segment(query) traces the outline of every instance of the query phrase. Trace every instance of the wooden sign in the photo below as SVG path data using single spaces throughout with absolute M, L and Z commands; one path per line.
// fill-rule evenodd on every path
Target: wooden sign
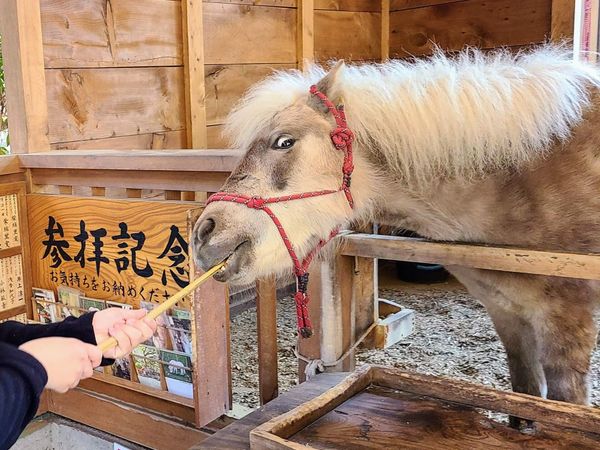
M 192 208 L 189 204 L 136 200 L 121 200 L 33 194 L 28 196 L 28 209 L 34 286 L 54 290 L 61 284 L 78 289 L 89 297 L 128 303 L 137 308 L 142 301 L 159 303 L 189 284 L 188 236 L 187 215 Z

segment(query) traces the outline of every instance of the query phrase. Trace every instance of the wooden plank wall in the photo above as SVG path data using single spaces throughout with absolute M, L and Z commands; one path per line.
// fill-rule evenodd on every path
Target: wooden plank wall
M 228 146 L 220 135 L 226 115 L 248 87 L 275 70 L 296 68 L 303 58 L 323 62 L 340 58 L 356 61 L 376 61 L 382 57 L 381 2 L 368 0 L 205 0 L 201 3 L 185 0 L 127 0 L 116 2 L 101 0 L 40 0 L 44 69 L 48 108 L 48 137 L 52 149 L 159 149 L 197 147 L 221 148 Z M 312 15 L 315 30 L 306 34 L 299 22 L 298 1 L 306 14 Z M 301 39 L 311 40 L 304 49 L 298 44 Z M 197 75 L 204 69 L 204 77 Z
M 390 56 L 400 58 L 427 55 L 431 53 L 436 44 L 446 51 L 457 51 L 468 45 L 486 49 L 503 46 L 518 48 L 532 44 L 538 44 L 550 38 L 552 15 L 552 0 L 496 0 L 492 1 L 470 0 L 391 0 L 390 9 Z
M 380 61 L 381 55 L 380 37 L 381 33 L 381 1 L 373 0 L 316 0 L 315 5 L 314 21 L 315 33 L 315 59 L 320 62 L 326 62 L 331 60 L 343 58 L 350 61 Z
M 113 2 L 104 0 L 40 0 L 40 6 L 48 107 L 49 137 L 51 147 L 55 149 L 70 148 L 182 148 L 186 146 L 184 132 L 184 101 L 182 60 L 181 5 L 180 1 L 162 0 L 126 1 Z

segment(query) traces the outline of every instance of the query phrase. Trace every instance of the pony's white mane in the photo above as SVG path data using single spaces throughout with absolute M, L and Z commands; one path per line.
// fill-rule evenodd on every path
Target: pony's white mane
M 591 86 L 600 87 L 600 70 L 589 65 L 572 61 L 570 54 L 560 47 L 545 45 L 531 52 L 513 55 L 505 51 L 486 54 L 470 49 L 450 58 L 439 52 L 429 59 L 413 61 L 392 61 L 382 64 L 345 67 L 337 76 L 332 90 L 336 98 L 343 98 L 349 125 L 357 135 L 359 146 L 373 144 L 382 151 L 391 167 L 406 178 L 421 181 L 445 174 L 468 177 L 495 169 L 520 166 L 546 153 L 555 139 L 567 139 L 573 126 L 582 120 L 583 112 L 590 106 Z M 301 98 L 307 98 L 309 86 L 320 80 L 326 73 L 322 67 L 314 66 L 305 73 L 297 71 L 279 72 L 253 87 L 231 113 L 225 130 L 237 148 L 247 148 L 259 131 L 268 126 L 275 115 Z

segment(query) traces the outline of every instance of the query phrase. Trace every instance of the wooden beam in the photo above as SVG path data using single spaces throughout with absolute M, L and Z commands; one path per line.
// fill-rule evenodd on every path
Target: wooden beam
M 47 390 L 49 411 L 53 413 L 147 447 L 154 448 L 185 449 L 203 440 L 210 435 L 197 429 L 186 426 L 174 418 L 152 413 L 144 409 L 78 388 L 63 394 L 57 394 Z
M 15 307 L 0 311 L 0 321 L 3 320 L 8 320 L 14 318 L 14 317 L 27 312 L 26 305 L 21 305 Z M 26 304 L 28 301 L 28 299 L 25 299 Z
M 12 247 L 4 249 L 0 249 L 0 259 L 6 258 L 18 255 L 22 253 L 22 249 L 21 245 L 16 247 Z
M 259 388 L 260 404 L 264 405 L 278 396 L 278 360 L 277 331 L 277 300 L 275 279 L 272 277 L 257 281 L 256 285 L 257 299 L 256 297 L 257 311 L 258 353 Z
M 381 61 L 385 61 L 389 59 L 390 47 L 390 0 L 381 0 Z
M 10 117 L 9 126 L 12 153 L 23 153 L 48 150 L 50 147 L 48 139 L 48 115 L 43 53 L 40 8 L 40 0 L 3 0 L 0 17 L 0 31 L 3 41 L 2 47 L 8 111 Z
M 467 244 L 432 242 L 421 239 L 365 234 L 353 234 L 343 238 L 342 254 L 346 255 L 394 260 L 462 266 L 482 269 L 585 279 L 600 279 L 600 254 L 577 254 L 561 252 L 551 252 L 508 247 L 495 247 Z
M 558 42 L 565 40 L 572 40 L 574 33 L 575 9 L 575 0 L 552 0 L 551 21 L 551 41 Z
M 22 168 L 67 169 L 101 169 L 147 171 L 181 171 L 204 172 L 231 172 L 236 166 L 244 152 L 235 150 L 139 150 L 58 150 L 35 154 L 19 155 L 19 161 Z
M 184 76 L 185 93 L 186 125 L 187 147 L 192 148 L 207 148 L 207 127 L 205 100 L 204 51 L 204 37 L 203 4 L 202 0 L 182 0 L 182 21 Z
M 142 171 L 126 170 L 122 171 L 112 170 L 31 169 L 31 180 L 33 184 L 41 186 L 48 185 L 61 185 L 69 183 L 73 186 L 89 187 L 92 182 L 96 187 L 140 189 L 175 190 L 196 191 L 204 192 L 208 191 L 217 192 L 227 178 L 227 173 L 205 172 L 152 171 Z M 39 192 L 34 186 L 33 191 Z
M 314 0 L 298 0 L 298 22 L 297 53 L 297 60 L 298 68 L 302 69 L 306 68 L 306 64 L 314 61 Z
M 16 156 L 2 156 L 0 159 L 0 176 L 15 174 L 23 173 L 23 169 L 20 166 L 19 158 Z

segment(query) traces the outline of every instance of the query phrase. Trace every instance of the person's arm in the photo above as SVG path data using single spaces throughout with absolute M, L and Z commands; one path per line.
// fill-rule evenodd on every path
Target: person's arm
M 27 424 L 34 416 L 38 408 L 40 396 L 48 380 L 46 371 L 40 362 L 31 355 L 11 345 L 0 343 L 0 444 L 0 449 L 9 448 L 17 439 Z
M 74 338 L 86 343 L 93 345 L 97 345 L 93 324 L 93 319 L 96 312 L 89 312 L 77 318 L 71 316 L 60 322 L 48 324 L 25 324 L 14 321 L 8 321 L 0 324 L 0 341 L 17 347 L 27 342 L 37 339 L 49 337 L 57 337 Z M 113 365 L 114 359 L 103 358 L 101 364 L 103 366 Z
M 75 338 L 93 345 L 97 344 L 92 323 L 95 312 L 85 314 L 78 318 L 73 317 L 69 317 L 60 322 L 48 324 L 25 324 L 14 321 L 8 321 L 0 324 L 0 342 L 7 343 L 17 347 L 29 341 L 46 337 L 64 337 Z

